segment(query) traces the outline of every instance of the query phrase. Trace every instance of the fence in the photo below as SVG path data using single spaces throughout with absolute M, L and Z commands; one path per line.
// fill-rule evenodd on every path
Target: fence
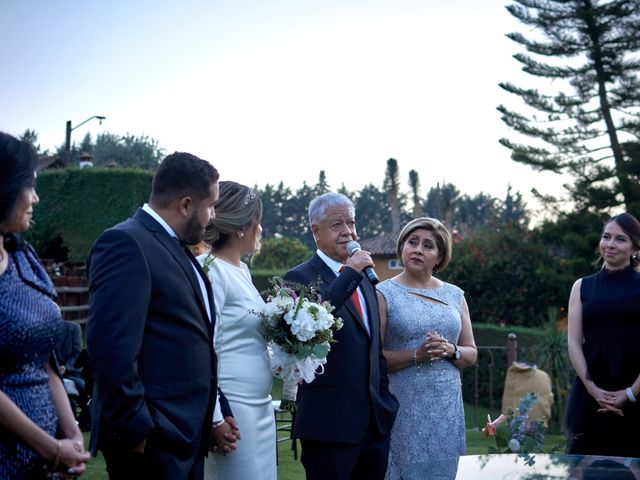
M 550 349 L 543 344 L 526 347 L 519 347 L 516 334 L 512 333 L 507 336 L 507 340 L 505 346 L 477 346 L 478 354 L 475 366 L 462 370 L 463 397 L 466 403 L 474 405 L 473 422 L 468 422 L 467 427 L 481 428 L 485 426 L 487 409 L 493 416 L 500 412 L 505 380 L 508 368 L 515 361 L 540 365 L 551 378 L 554 401 L 550 421 L 554 426 L 564 432 L 565 424 L 565 407 L 570 388 L 575 376 L 573 368 L 569 362 L 567 347 Z M 558 363 L 549 364 L 550 356 L 562 360 Z
M 517 334 L 509 333 L 505 346 L 477 346 L 478 356 L 474 366 L 462 371 L 463 391 L 463 396 L 467 403 L 471 397 L 475 408 L 474 417 L 475 427 L 482 428 L 487 420 L 479 418 L 481 405 L 489 408 L 491 412 L 500 411 L 503 385 L 508 367 L 514 362 L 518 360 Z
M 58 294 L 57 304 L 60 308 L 63 319 L 80 324 L 84 336 L 88 319 L 89 300 L 88 285 L 88 280 L 86 276 L 84 264 L 77 264 L 67 263 L 61 264 L 50 261 L 44 260 L 43 263 L 53 283 L 55 289 Z

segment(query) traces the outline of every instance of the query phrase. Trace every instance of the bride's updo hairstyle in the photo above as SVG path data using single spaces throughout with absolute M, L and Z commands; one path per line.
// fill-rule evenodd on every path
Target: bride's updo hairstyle
M 214 206 L 215 217 L 207 225 L 205 233 L 205 241 L 211 246 L 214 251 L 225 245 L 232 236 L 242 238 L 255 225 L 261 222 L 262 214 L 262 203 L 258 195 L 251 188 L 233 181 L 220 181 L 219 186 L 219 197 Z M 258 251 L 260 247 L 260 239 L 256 238 L 255 250 Z

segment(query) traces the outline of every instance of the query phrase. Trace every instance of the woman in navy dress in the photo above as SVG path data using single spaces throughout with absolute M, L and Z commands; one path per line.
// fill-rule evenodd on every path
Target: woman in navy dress
M 640 361 L 640 274 L 637 270 L 640 260 L 640 222 L 630 214 L 623 213 L 613 217 L 605 224 L 599 246 L 602 268 L 596 273 L 576 281 L 570 294 L 568 316 L 568 340 L 569 356 L 578 376 L 569 397 L 567 415 L 567 426 L 569 430 L 569 454 L 640 457 L 640 443 L 636 440 L 640 427 Z
M 54 302 L 56 295 L 52 284 L 31 246 L 22 240 L 18 234 L 29 229 L 34 207 L 39 200 L 34 188 L 37 157 L 31 146 L 7 134 L 0 132 L 0 479 L 43 479 L 52 471 L 61 472 L 61 479 L 82 474 L 89 456 L 84 450 L 82 433 L 75 422 L 62 382 L 51 361 L 57 330 L 61 323 L 60 310 Z

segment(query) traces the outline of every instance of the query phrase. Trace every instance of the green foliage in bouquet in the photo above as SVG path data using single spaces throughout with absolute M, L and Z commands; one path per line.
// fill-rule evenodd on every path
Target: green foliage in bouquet
M 495 436 L 496 446 L 489 446 L 489 453 L 493 454 L 508 453 L 515 453 L 524 460 L 525 464 L 531 466 L 535 465 L 535 454 L 543 451 L 545 429 L 543 420 L 530 421 L 528 413 L 538 399 L 534 392 L 530 392 L 521 398 L 516 412 L 510 409 L 507 416 L 503 414 L 493 421 L 489 418 L 486 426 L 481 432 L 486 436 Z M 506 428 L 499 428 L 502 423 L 506 423 Z

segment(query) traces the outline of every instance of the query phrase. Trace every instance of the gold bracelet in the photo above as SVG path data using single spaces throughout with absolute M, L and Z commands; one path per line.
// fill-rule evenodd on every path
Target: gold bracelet
M 51 470 L 55 471 L 59 464 L 59 460 L 61 447 L 61 441 L 57 440 L 56 447 L 56 451 L 54 457 L 52 461 L 52 465 Z

